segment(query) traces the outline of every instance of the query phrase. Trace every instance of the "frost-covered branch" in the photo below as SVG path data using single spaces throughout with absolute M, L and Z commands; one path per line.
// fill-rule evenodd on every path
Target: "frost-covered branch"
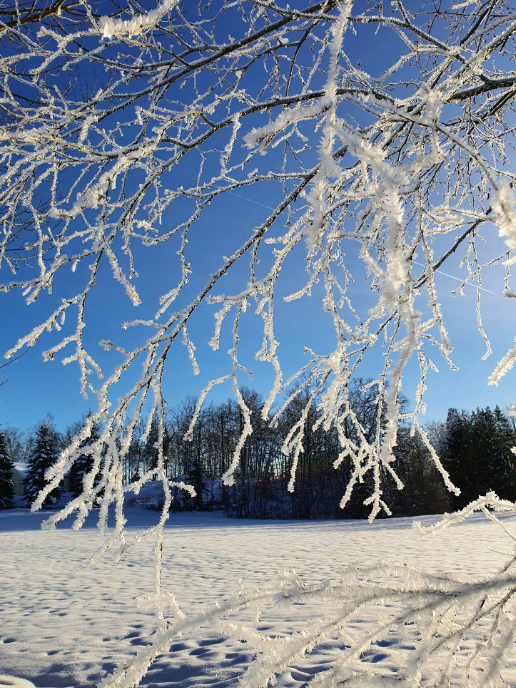
M 420 424 L 426 387 L 440 364 L 457 368 L 434 274 L 457 255 L 462 264 L 460 290 L 469 282 L 481 286 L 482 274 L 504 261 L 509 272 L 516 241 L 513 165 L 516 13 L 510 2 L 443 4 L 438 11 L 395 4 L 329 1 L 292 7 L 259 0 L 231 0 L 192 7 L 173 1 L 105 4 L 16 2 L 0 9 L 2 53 L 0 60 L 0 268 L 8 272 L 0 285 L 2 300 L 17 292 L 36 310 L 47 292 L 59 296 L 53 312 L 43 312 L 31 330 L 9 346 L 8 359 L 27 347 L 41 346 L 49 331 L 59 334 L 43 358 L 78 365 L 82 394 L 94 397 L 97 405 L 87 423 L 48 474 L 49 486 L 34 505 L 36 509 L 78 459 L 95 423 L 102 423 L 102 433 L 87 448 L 93 460 L 82 494 L 48 522 L 50 526 L 74 512 L 78 528 L 95 505 L 99 505 L 99 526 L 106 528 L 109 504 L 115 504 L 116 526 L 105 546 L 119 553 L 139 540 L 128 538 L 124 528 L 124 495 L 156 476 L 162 481 L 166 506 L 161 522 L 143 536 L 156 538 L 155 563 L 160 570 L 163 529 L 172 492 L 161 440 L 157 440 L 158 466 L 130 485 L 124 484 L 124 463 L 137 426 L 157 417 L 162 439 L 167 365 L 172 357 L 187 357 L 195 375 L 199 371 L 193 323 L 206 315 L 205 305 L 216 306 L 211 348 L 231 337 L 227 367 L 202 390 L 186 437 L 191 439 L 203 402 L 215 385 L 230 380 L 242 415 L 241 433 L 224 479 L 230 485 L 242 451 L 252 434 L 251 413 L 240 390 L 242 373 L 248 374 L 241 355 L 242 318 L 255 315 L 263 328 L 255 359 L 270 365 L 275 378 L 261 416 L 274 425 L 295 406 L 299 409 L 282 448 L 292 464 L 290 489 L 295 489 L 296 463 L 303 449 L 310 410 L 316 405 L 318 427 L 336 431 L 341 447 L 335 470 L 347 462 L 351 478 L 340 503 L 344 508 L 358 484 L 367 484 L 371 518 L 390 509 L 383 488 L 386 479 L 403 488 L 394 460 L 399 421 L 408 420 L 429 451 L 449 490 L 456 490 Z M 305 346 L 306 362 L 293 374 L 275 331 L 275 319 L 293 300 L 318 297 L 335 334 L 320 352 Z M 100 358 L 83 339 L 93 295 L 108 274 L 138 312 L 116 337 L 99 336 L 110 355 Z M 213 252 L 218 249 L 217 203 L 236 196 L 257 204 L 257 213 L 241 219 L 238 240 L 210 274 L 204 274 L 191 247 L 202 222 L 213 226 Z M 374 366 L 375 421 L 370 432 L 352 406 L 348 385 L 366 366 Z M 162 294 L 151 298 L 137 277 L 155 248 L 172 255 Z M 419 365 L 420 377 L 410 413 L 400 408 L 404 373 L 411 364 Z M 495 385 L 513 367 L 516 355 L 512 348 L 494 368 L 490 383 Z M 395 38 L 397 49 L 370 50 L 370 42 Z M 488 356 L 491 350 L 477 301 L 477 318 Z M 305 280 L 289 284 L 289 265 Z M 164 609 L 158 605 L 158 627 L 164 627 Z M 235 278 L 229 290 L 222 285 L 227 273 Z M 356 50 L 368 51 L 367 69 Z M 299 341 L 309 325 L 299 321 Z M 292 404 L 307 389 L 304 405 Z M 507 271 L 503 292 L 512 293 Z M 157 573 L 156 600 L 163 599 Z M 135 345 L 134 330 L 146 332 Z

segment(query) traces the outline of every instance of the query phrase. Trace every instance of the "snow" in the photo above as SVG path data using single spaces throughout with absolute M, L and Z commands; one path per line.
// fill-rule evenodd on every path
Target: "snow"
M 164 0 L 157 8 L 144 15 L 138 15 L 129 20 L 114 19 L 108 16 L 102 17 L 99 21 L 99 26 L 102 32 L 104 38 L 112 39 L 115 36 L 122 36 L 124 35 L 133 36 L 157 24 L 164 16 L 168 12 L 178 3 L 178 0 Z
M 14 677 L 0 675 L 0 688 L 6 687 L 13 688 L 34 688 L 34 684 L 28 681 Z
M 139 595 L 153 594 L 154 574 L 151 541 L 129 551 L 117 565 L 105 558 L 91 570 L 87 565 L 103 538 L 95 527 L 95 513 L 89 516 L 82 531 L 72 531 L 68 520 L 54 531 L 40 531 L 40 523 L 49 514 L 18 509 L 0 512 L 0 542 L 2 577 L 0 604 L 0 673 L 30 681 L 38 688 L 91 688 L 144 644 L 155 627 L 152 615 L 136 608 L 133 601 Z M 437 573 L 442 572 L 471 580 L 495 571 L 503 562 L 507 544 L 502 532 L 479 515 L 437 536 L 424 538 L 412 528 L 412 518 L 383 520 L 370 524 L 364 521 L 250 521 L 227 519 L 220 513 L 171 514 L 165 533 L 163 590 L 174 592 L 186 615 L 195 614 L 239 590 L 239 578 L 258 586 L 276 580 L 283 569 L 293 569 L 307 582 L 338 578 L 342 569 L 353 564 L 368 565 L 380 560 L 405 561 Z M 173 643 L 169 654 L 158 657 L 141 685 L 156 688 L 228 688 L 235 685 L 253 656 L 247 644 L 234 639 L 227 640 L 203 628 L 194 636 L 185 636 Z M 289 634 L 301 630 L 308 619 L 312 622 L 325 611 L 320 604 L 272 608 L 260 621 L 258 627 L 269 634 Z M 301 688 L 316 673 L 327 666 L 336 646 L 330 641 L 290 667 L 277 683 L 284 688 Z M 404 650 L 403 639 L 395 634 L 368 650 L 366 660 L 389 667 L 399 662 Z M 134 507 L 128 510 L 128 530 L 134 531 L 157 522 L 158 513 Z M 355 619 L 356 627 L 372 622 L 366 612 Z M 516 515 L 502 517 L 509 529 L 516 529 Z M 516 660 L 508 675 L 516 687 Z M 438 517 L 423 517 L 424 527 L 434 523 Z
M 21 462 L 14 462 L 13 465 L 15 469 L 24 480 L 29 470 L 28 464 Z

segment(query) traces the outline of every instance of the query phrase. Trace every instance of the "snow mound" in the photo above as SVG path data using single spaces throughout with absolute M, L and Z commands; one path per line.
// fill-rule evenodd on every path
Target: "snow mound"
M 8 687 L 13 688 L 35 688 L 34 684 L 26 680 L 10 676 L 0 675 L 0 688 Z

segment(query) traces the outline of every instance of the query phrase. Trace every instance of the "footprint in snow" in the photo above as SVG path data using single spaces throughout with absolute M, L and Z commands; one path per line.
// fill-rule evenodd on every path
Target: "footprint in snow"
M 221 638 L 213 638 L 211 639 L 205 639 L 198 642 L 201 647 L 208 646 L 223 643 L 225 639 Z
M 384 653 L 379 653 L 369 650 L 371 651 L 364 652 L 361 657 L 361 660 L 372 663 L 376 663 L 388 658 L 390 656 Z

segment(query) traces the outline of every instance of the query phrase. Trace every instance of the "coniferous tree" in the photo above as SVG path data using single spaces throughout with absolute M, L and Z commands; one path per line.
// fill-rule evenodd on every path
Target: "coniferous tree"
M 453 510 L 460 509 L 470 502 L 469 496 L 472 492 L 471 483 L 471 446 L 472 440 L 471 425 L 471 418 L 466 412 L 451 408 L 448 412 L 445 428 L 442 451 L 442 464 L 448 472 L 451 480 L 461 491 L 461 495 L 450 495 Z
M 190 470 L 187 477 L 187 482 L 192 485 L 195 490 L 196 494 L 192 499 L 192 505 L 195 510 L 200 511 L 203 507 L 203 497 L 206 490 L 206 482 L 204 469 L 201 459 L 197 457 L 193 459 Z
M 14 488 L 12 476 L 13 464 L 10 456 L 8 452 L 4 433 L 0 428 L 0 509 L 12 508 L 13 504 Z
M 443 464 L 449 472 L 452 481 L 461 491 L 460 495 L 451 497 L 453 509 L 461 509 L 487 491 L 492 490 L 504 499 L 513 499 L 516 492 L 516 465 L 511 448 L 514 444 L 514 432 L 508 419 L 497 406 L 493 412 L 488 406 L 485 410 L 479 408 L 471 414 L 450 408 L 445 426 L 443 446 Z
M 126 484 L 127 483 L 135 482 L 140 479 L 143 454 L 143 447 L 140 439 L 143 432 L 142 424 L 140 421 L 136 429 L 126 455 L 125 468 L 124 472 Z
M 463 412 L 468 440 L 465 447 L 465 451 L 460 452 L 454 457 L 456 466 L 454 481 L 461 491 L 461 495 L 453 501 L 457 508 L 462 508 L 490 489 L 495 489 L 496 481 L 496 463 L 493 456 L 493 447 L 495 430 L 493 416 L 491 410 L 478 408 L 469 415 Z
M 34 502 L 40 492 L 46 485 L 45 473 L 48 468 L 54 464 L 57 459 L 59 451 L 59 436 L 48 420 L 44 420 L 37 428 L 35 433 L 31 455 L 28 462 L 28 472 L 24 482 L 24 496 L 28 507 Z M 51 492 L 47 497 L 43 505 L 44 508 L 54 505 L 59 500 L 62 490 L 58 487 Z
M 79 496 L 83 490 L 83 481 L 84 475 L 89 473 L 92 469 L 94 460 L 92 456 L 85 452 L 76 460 L 70 470 L 69 477 L 68 490 L 72 493 L 74 498 Z M 98 423 L 95 423 L 92 428 L 90 436 L 81 442 L 81 448 L 85 449 L 90 446 L 99 439 L 100 431 Z
M 514 430 L 510 420 L 501 410 L 499 406 L 496 406 L 493 413 L 495 422 L 496 436 L 494 451 L 499 467 L 498 471 L 497 492 L 501 498 L 508 499 L 514 501 L 516 498 L 516 457 L 511 449 L 516 444 L 516 439 Z
M 487 489 L 495 491 L 501 498 L 514 499 L 515 489 L 515 473 L 514 456 L 510 448 L 514 445 L 514 437 L 508 420 L 497 406 L 493 412 L 490 408 L 476 410 L 472 415 L 472 437 L 470 481 L 472 488 L 468 496 L 470 500 L 475 499 Z
M 147 439 L 143 448 L 142 455 L 144 466 L 144 472 L 151 470 L 156 469 L 158 462 L 158 449 L 156 445 L 159 438 L 159 430 L 157 417 L 155 415 L 152 419 Z
M 159 422 L 156 414 L 152 420 L 148 436 L 142 451 L 142 456 L 144 467 L 144 471 L 156 470 L 158 465 L 159 449 Z M 170 439 L 166 425 L 163 427 L 163 446 L 164 468 L 168 472 L 168 460 L 167 460 L 169 449 Z M 157 475 L 152 478 L 156 479 Z
M 397 462 L 396 469 L 404 484 L 404 489 L 400 490 L 392 483 L 389 498 L 392 502 L 392 511 L 395 516 L 418 515 L 443 513 L 449 506 L 449 495 L 443 483 L 442 479 L 431 458 L 430 453 L 418 433 L 411 434 L 410 426 L 403 426 L 398 429 L 397 445 L 394 450 Z

